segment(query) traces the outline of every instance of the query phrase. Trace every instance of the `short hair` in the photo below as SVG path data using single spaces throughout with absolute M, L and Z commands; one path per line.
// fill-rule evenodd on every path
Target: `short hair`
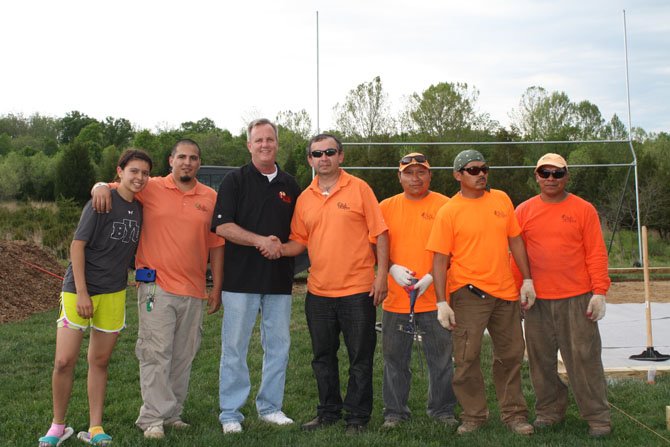
M 343 146 L 341 142 L 335 135 L 327 133 L 322 133 L 315 136 L 310 139 L 307 145 L 306 152 L 309 157 L 311 150 L 311 146 L 315 143 L 329 138 L 334 140 L 336 144 L 336 148 L 339 152 L 343 152 Z
M 142 150 L 133 148 L 127 148 L 121 155 L 118 161 L 117 166 L 124 169 L 129 162 L 133 160 L 139 160 L 147 162 L 149 165 L 149 170 L 151 171 L 153 167 L 153 163 L 151 158 L 148 153 Z
M 247 141 L 250 141 L 251 133 L 254 128 L 261 125 L 270 125 L 273 129 L 278 142 L 278 129 L 277 125 L 273 122 L 266 118 L 260 118 L 252 121 L 248 124 L 247 129 Z
M 197 142 L 192 139 L 188 138 L 182 138 L 177 141 L 173 146 L 171 150 L 171 156 L 174 156 L 179 145 L 191 145 L 196 147 L 197 149 L 198 155 L 200 158 L 201 154 L 201 150 Z

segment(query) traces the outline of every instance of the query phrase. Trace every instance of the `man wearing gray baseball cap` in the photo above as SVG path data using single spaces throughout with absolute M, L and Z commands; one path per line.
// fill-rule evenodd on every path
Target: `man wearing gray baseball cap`
M 461 435 L 476 431 L 487 422 L 488 414 L 485 386 L 480 363 L 480 355 L 484 330 L 488 328 L 493 344 L 493 379 L 500 407 L 501 419 L 513 433 L 530 436 L 535 430 L 528 422 L 528 408 L 521 389 L 521 367 L 524 351 L 524 343 L 521 325 L 521 308 L 528 309 L 534 304 L 535 295 L 524 245 L 512 202 L 503 191 L 489 188 L 487 183 L 489 168 L 482 154 L 474 149 L 459 152 L 454 161 L 453 175 L 461 189 L 438 211 L 426 249 L 434 252 L 433 265 L 434 284 L 437 298 L 438 319 L 443 326 L 452 332 L 456 367 L 453 382 L 455 394 L 463 409 L 457 433 Z M 514 280 L 509 260 L 510 250 L 524 278 L 520 294 Z M 448 284 L 449 303 L 446 294 Z

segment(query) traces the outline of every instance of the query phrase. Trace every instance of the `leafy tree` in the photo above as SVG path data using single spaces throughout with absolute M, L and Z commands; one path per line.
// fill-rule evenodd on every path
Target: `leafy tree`
M 94 163 L 99 163 L 102 155 L 102 149 L 106 146 L 105 141 L 104 128 L 102 123 L 96 121 L 89 124 L 81 130 L 75 140 L 77 140 L 88 149 L 91 158 Z
M 121 149 L 127 147 L 133 136 L 134 132 L 132 125 L 126 118 L 120 118 L 116 119 L 110 116 L 108 116 L 102 124 L 102 131 L 105 145 L 114 145 L 117 149 Z
M 349 92 L 343 104 L 336 104 L 334 108 L 336 127 L 343 134 L 348 137 L 352 136 L 367 139 L 377 136 L 391 134 L 394 130 L 395 124 L 393 119 L 390 115 L 390 107 L 388 103 L 387 95 L 383 90 L 381 79 L 378 75 L 370 82 L 360 84 Z
M 438 138 L 444 137 L 449 133 L 461 133 L 474 128 L 481 128 L 486 131 L 497 127 L 487 114 L 478 114 L 475 108 L 479 92 L 475 87 L 469 87 L 467 83 L 452 83 L 442 82 L 431 86 L 420 94 L 414 93 L 408 98 L 407 114 L 412 129 L 429 136 Z
M 102 181 L 112 181 L 116 176 L 116 168 L 121 151 L 113 145 L 103 148 L 100 162 L 97 166 L 96 173 L 96 179 L 100 179 Z
M 73 141 L 79 135 L 80 131 L 90 124 L 98 121 L 78 111 L 73 111 L 68 113 L 65 117 L 60 120 L 59 126 L 59 134 L 58 141 L 63 144 L 67 144 Z
M 12 139 L 8 134 L 4 133 L 0 133 L 0 156 L 6 155 L 7 154 L 11 151 L 12 147 Z
M 19 198 L 24 183 L 26 178 L 26 174 L 28 170 L 28 165 L 27 158 L 15 152 L 10 152 L 7 156 L 0 158 L 0 171 L 3 173 L 0 177 L 0 197 L 4 199 L 12 199 Z
M 73 143 L 66 147 L 56 169 L 56 175 L 54 192 L 56 197 L 71 198 L 83 205 L 90 199 L 90 189 L 95 180 L 95 175 L 94 168 L 91 161 L 88 149 L 78 138 Z
M 312 122 L 309 115 L 305 109 L 301 109 L 300 111 L 294 112 L 290 110 L 284 111 L 278 113 L 275 120 L 278 125 L 290 131 L 304 139 L 307 140 L 312 137 Z
M 512 112 L 511 116 L 513 120 L 512 127 L 526 139 L 531 140 L 570 140 L 576 133 L 576 108 L 564 92 L 554 92 L 550 94 L 543 88 L 535 86 L 527 89 L 520 100 L 519 108 Z
M 215 132 L 220 132 L 221 130 L 215 125 L 214 121 L 208 118 L 203 118 L 195 122 L 188 121 L 181 124 L 181 131 L 185 133 L 190 133 L 197 134 Z

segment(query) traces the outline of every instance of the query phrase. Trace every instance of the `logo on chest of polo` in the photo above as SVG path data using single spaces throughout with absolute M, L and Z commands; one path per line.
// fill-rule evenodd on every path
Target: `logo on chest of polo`
M 432 213 L 424 211 L 420 215 L 423 219 L 431 221 L 434 220 L 435 216 Z
M 281 201 L 288 204 L 292 203 L 292 198 L 286 192 L 282 191 L 281 190 L 278 194 L 279 197 Z
M 343 202 L 337 202 L 337 205 L 338 209 L 345 210 L 349 210 L 351 209 L 349 205 L 347 203 Z
M 196 209 L 203 212 L 208 212 L 208 208 L 206 204 L 203 204 L 199 202 L 195 202 L 194 206 L 195 208 Z
M 507 216 L 508 216 L 506 212 L 499 210 L 494 210 L 493 214 L 497 217 L 500 218 L 507 218 Z

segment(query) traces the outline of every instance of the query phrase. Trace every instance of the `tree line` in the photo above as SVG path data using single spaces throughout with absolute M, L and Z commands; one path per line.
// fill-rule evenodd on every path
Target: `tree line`
M 485 143 L 477 146 L 493 167 L 532 166 L 542 153 L 557 152 L 564 156 L 571 165 L 631 164 L 632 158 L 628 143 L 583 142 L 629 140 L 628 130 L 617 114 L 606 119 L 595 104 L 588 101 L 572 102 L 565 92 L 550 92 L 539 86 L 529 87 L 520 98 L 518 106 L 509 112 L 511 123 L 506 128 L 478 108 L 478 89 L 466 83 L 441 82 L 409 95 L 401 112 L 394 116 L 380 76 L 351 89 L 342 102 L 334 105 L 335 127 L 327 131 L 341 137 L 345 143 L 395 143 L 388 145 L 346 145 L 345 166 L 396 167 L 400 157 L 411 151 L 420 151 L 428 156 L 433 166 L 451 166 L 456 153 L 468 147 L 467 142 Z M 192 138 L 201 145 L 203 165 L 241 166 L 249 161 L 245 133 L 234 134 L 218 127 L 210 118 L 184 122 L 179 127 L 155 130 L 136 128 L 125 118 L 108 117 L 100 121 L 78 111 L 72 111 L 60 118 L 36 114 L 29 116 L 10 114 L 0 116 L 0 199 L 52 201 L 60 197 L 73 199 L 81 203 L 88 199 L 91 184 L 98 180 L 112 180 L 120 152 L 128 146 L 149 151 L 154 161 L 153 175 L 164 175 L 169 171 L 168 158 L 171 147 L 178 138 Z M 640 128 L 632 128 L 631 137 L 638 162 L 641 222 L 667 239 L 670 231 L 670 133 L 648 133 Z M 605 167 L 571 168 L 570 190 L 594 203 L 608 226 L 636 227 L 634 184 L 630 167 Z M 305 147 L 314 130 L 309 114 L 304 110 L 282 111 L 274 118 L 280 128 L 280 149 L 278 160 L 283 169 L 295 176 L 303 188 L 311 182 L 311 170 L 305 162 Z M 489 177 L 492 187 L 505 190 L 517 204 L 538 192 L 531 169 L 494 169 Z M 371 185 L 380 200 L 401 191 L 393 170 L 354 170 Z M 431 189 L 451 195 L 458 190 L 449 170 L 435 170 Z M 561 141 L 557 144 L 520 144 L 528 141 Z M 451 145 L 431 145 L 438 142 L 447 142 Z

